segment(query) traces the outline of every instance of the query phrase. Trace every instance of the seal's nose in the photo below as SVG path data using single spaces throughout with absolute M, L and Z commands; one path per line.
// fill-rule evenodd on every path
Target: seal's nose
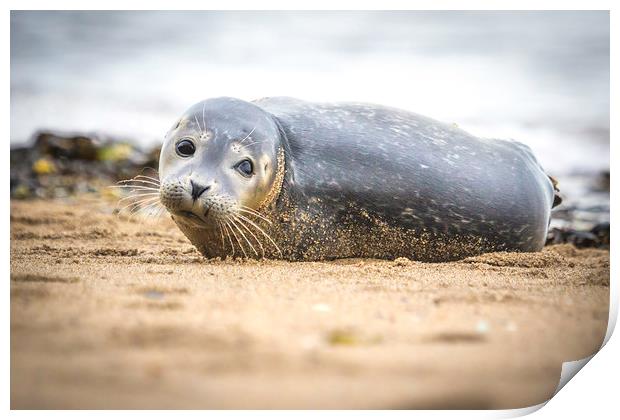
M 191 195 L 194 201 L 198 199 L 202 194 L 208 190 L 209 190 L 210 186 L 204 186 L 192 180 L 190 180 L 191 188 L 192 188 Z

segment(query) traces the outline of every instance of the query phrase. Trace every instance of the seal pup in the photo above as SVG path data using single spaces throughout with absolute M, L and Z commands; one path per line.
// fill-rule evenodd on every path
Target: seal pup
M 283 258 L 289 260 L 317 260 L 356 257 L 392 259 L 399 256 L 422 261 L 447 261 L 491 251 L 539 251 L 545 243 L 552 206 L 560 201 L 553 181 L 547 176 L 527 146 L 514 141 L 478 138 L 456 127 L 411 112 L 377 105 L 354 103 L 313 103 L 286 97 L 265 98 L 251 102 L 225 97 L 205 100 L 192 106 L 175 123 L 165 137 L 159 162 L 160 200 L 181 230 L 205 257 Z

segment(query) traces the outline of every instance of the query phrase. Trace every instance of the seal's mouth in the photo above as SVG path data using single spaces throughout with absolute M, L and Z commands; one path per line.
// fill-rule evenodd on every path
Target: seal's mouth
M 202 220 L 200 216 L 190 211 L 186 211 L 184 210 L 179 212 L 179 215 L 186 218 L 196 220 Z
M 195 225 L 199 225 L 201 227 L 205 227 L 209 224 L 207 220 L 207 217 L 209 213 L 209 208 L 202 215 L 191 211 L 185 210 L 181 210 L 174 213 L 176 215 Z

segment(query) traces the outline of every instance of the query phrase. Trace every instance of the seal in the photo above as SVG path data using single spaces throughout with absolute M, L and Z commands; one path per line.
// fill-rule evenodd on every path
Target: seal
M 478 138 L 456 127 L 407 111 L 376 105 L 356 103 L 313 103 L 286 97 L 265 98 L 251 102 L 225 97 L 201 101 L 185 112 L 166 135 L 161 151 L 159 166 L 160 187 L 159 198 L 181 230 L 205 257 L 280 258 L 290 260 L 318 260 L 356 257 L 390 259 L 400 257 L 423 261 L 448 261 L 492 251 L 538 251 L 544 246 L 552 207 L 560 202 L 555 180 L 546 175 L 528 147 L 515 141 Z

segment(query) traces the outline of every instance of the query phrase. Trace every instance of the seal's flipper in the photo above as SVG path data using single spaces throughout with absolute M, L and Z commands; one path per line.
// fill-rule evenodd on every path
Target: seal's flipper
M 562 199 L 560 195 L 559 196 L 559 191 L 560 191 L 558 187 L 559 184 L 557 180 L 553 177 L 549 175 L 548 176 L 552 183 L 554 191 L 554 200 L 552 206 L 552 208 L 554 208 L 562 203 Z

